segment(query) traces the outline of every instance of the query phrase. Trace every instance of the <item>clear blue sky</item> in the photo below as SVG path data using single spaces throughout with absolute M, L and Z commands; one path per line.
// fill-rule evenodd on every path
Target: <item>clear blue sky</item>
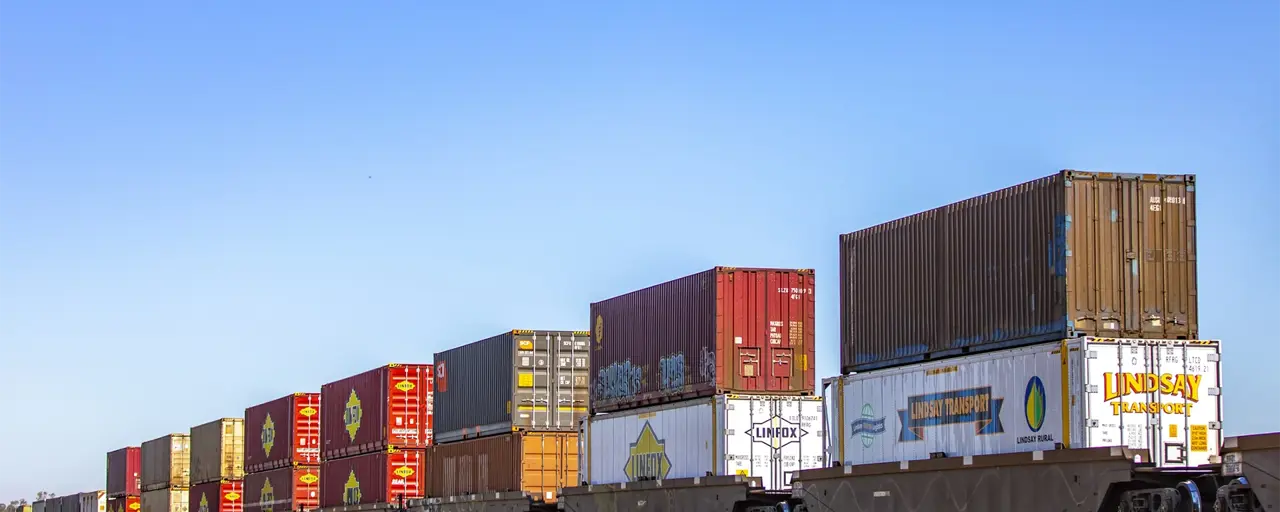
M 789 9 L 742 2 L 639 2 L 609 9 L 588 3 L 506 3 L 453 9 L 399 1 L 366 10 L 323 2 L 5 2 L 0 3 L 0 366 L 6 417 L 0 427 L 0 499 L 31 497 L 42 488 L 62 494 L 103 487 L 104 452 L 224 416 L 241 416 L 244 407 L 392 361 L 428 361 L 434 351 L 513 328 L 586 328 L 588 302 L 716 265 L 813 267 L 818 275 L 820 375 L 837 372 L 837 234 L 1064 169 L 1198 174 L 1201 332 L 1225 340 L 1228 434 L 1280 429 L 1272 405 L 1280 405 L 1275 318 L 1280 309 L 1275 185 L 1280 175 L 1280 9 L 1275 2 L 1072 2 L 1057 8 L 945 2 L 893 8 L 820 5 Z

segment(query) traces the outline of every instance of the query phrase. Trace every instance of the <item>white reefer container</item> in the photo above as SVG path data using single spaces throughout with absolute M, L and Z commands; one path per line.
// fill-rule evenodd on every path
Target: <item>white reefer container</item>
M 734 474 L 761 477 L 765 489 L 790 488 L 789 474 L 794 471 L 821 467 L 823 463 L 823 405 L 820 397 L 721 395 L 587 417 L 582 420 L 579 438 L 579 472 L 588 483 L 597 484 L 656 479 L 669 479 Z
M 189 488 L 166 488 L 157 490 L 143 492 L 140 500 L 141 512 L 189 512 Z
M 79 512 L 106 512 L 106 494 L 104 490 L 84 492 L 78 494 L 79 500 Z
M 925 459 L 938 452 L 950 457 L 1086 447 L 1120 446 L 1149 450 L 1155 463 L 1163 467 L 1193 467 L 1217 462 L 1221 440 L 1222 412 L 1220 370 L 1220 343 L 1215 340 L 1163 340 L 1086 337 L 849 375 L 833 380 L 835 390 L 827 395 L 841 420 L 829 427 L 829 459 L 849 465 Z

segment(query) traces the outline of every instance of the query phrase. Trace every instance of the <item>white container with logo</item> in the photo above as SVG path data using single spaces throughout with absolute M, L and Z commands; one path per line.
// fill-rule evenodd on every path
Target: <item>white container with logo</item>
M 848 465 L 927 459 L 938 453 L 950 457 L 1089 447 L 1118 446 L 1148 450 L 1157 465 L 1164 467 L 1194 467 L 1218 462 L 1222 423 L 1220 344 L 1217 340 L 1164 340 L 1087 337 L 854 374 L 823 381 L 831 387 L 823 392 L 835 413 L 829 415 L 828 459 Z
M 600 484 L 645 480 L 701 477 L 708 475 L 742 475 L 761 477 L 765 489 L 788 489 L 793 471 L 822 467 L 823 462 L 823 406 L 821 397 L 806 397 L 720 394 L 715 396 L 594 416 L 582 420 L 580 430 L 579 471 L 582 479 L 592 484 Z

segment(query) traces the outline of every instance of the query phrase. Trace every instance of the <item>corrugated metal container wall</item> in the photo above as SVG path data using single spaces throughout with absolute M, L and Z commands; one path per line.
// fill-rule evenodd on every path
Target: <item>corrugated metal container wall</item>
M 141 498 L 139 494 L 138 496 L 127 496 L 108 498 L 107 503 L 108 512 L 141 512 Z
M 284 467 L 277 469 L 247 474 L 244 481 L 245 497 L 245 512 L 287 512 L 295 510 L 311 510 L 319 507 L 320 482 L 320 467 Z
M 431 471 L 427 478 L 427 496 L 448 497 L 518 489 L 527 493 L 535 499 L 550 503 L 557 501 L 559 488 L 578 486 L 578 433 L 525 431 L 436 445 L 429 450 Z
M 591 409 L 598 413 L 725 392 L 796 394 L 811 394 L 814 389 L 813 357 L 814 343 L 814 274 L 811 270 L 717 268 L 591 304 L 593 347 L 591 355 Z
M 175 433 L 144 442 L 141 448 L 142 460 L 142 484 L 144 492 L 169 487 L 190 487 L 190 444 L 189 435 Z
M 33 512 L 46 512 L 46 504 L 45 500 L 40 500 L 33 502 L 32 507 Z
M 106 512 L 107 507 L 105 490 L 93 491 L 78 493 L 78 506 L 76 510 L 79 512 Z
M 243 480 L 225 480 L 208 482 L 193 485 L 190 489 L 189 498 L 189 507 L 191 512 L 243 512 L 244 508 L 243 491 Z
M 32 505 L 19 505 L 14 508 L 11 508 L 12 512 L 32 512 Z
M 576 431 L 578 417 L 586 414 L 589 397 L 589 334 L 585 331 L 514 330 L 499 335 L 435 354 L 435 401 L 438 406 L 435 422 L 435 439 L 439 442 L 450 442 L 466 437 L 475 437 L 523 429 Z
M 320 465 L 320 393 L 296 393 L 245 409 L 245 468 L 247 472 L 257 472 L 295 465 Z
M 106 493 L 108 497 L 133 496 L 139 496 L 141 492 L 141 447 L 127 447 L 107 453 L 107 472 Z
M 1186 339 L 1198 336 L 1196 294 L 1194 176 L 1093 173 L 1067 171 L 840 236 L 841 351 L 842 372 L 865 371 L 930 359 L 1080 336 Z
M 391 364 L 322 386 L 322 402 L 330 405 L 322 409 L 322 459 L 331 459 L 385 450 L 391 447 L 400 449 L 425 448 L 432 443 L 433 401 L 433 373 L 431 364 Z
M 195 512 L 189 510 L 189 488 L 168 488 L 146 491 L 142 495 L 141 500 L 142 512 Z M 144 471 L 146 467 L 144 454 Z
M 401 496 L 406 500 L 424 497 L 424 476 L 428 469 L 425 449 L 412 449 L 377 452 L 340 459 L 324 461 L 321 468 L 321 507 L 328 507 L 383 503 L 396 503 Z
M 191 479 L 192 485 L 225 480 L 242 480 L 244 473 L 244 420 L 240 418 L 222 418 L 192 428 L 190 440 Z

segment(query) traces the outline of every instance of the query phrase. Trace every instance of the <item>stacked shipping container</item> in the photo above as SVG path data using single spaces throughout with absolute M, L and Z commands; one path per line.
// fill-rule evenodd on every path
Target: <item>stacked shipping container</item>
M 577 484 L 577 422 L 587 411 L 589 396 L 589 334 L 585 331 L 550 331 L 517 329 L 435 354 L 437 417 L 436 445 L 428 450 L 430 473 L 425 483 L 428 496 L 445 497 L 518 490 L 543 503 L 555 503 L 560 488 Z
M 190 428 L 191 489 L 188 496 L 190 512 L 243 512 L 244 442 L 244 420 L 240 418 L 222 418 Z
M 142 478 L 142 451 L 140 447 L 126 447 L 107 453 L 106 496 L 105 503 L 106 512 L 141 512 Z
M 191 469 L 191 452 L 190 435 L 175 433 L 144 442 L 141 447 L 142 494 L 139 502 L 142 512 L 189 512 L 189 497 Z
M 319 507 L 321 420 L 321 393 L 295 393 L 245 409 L 245 465 L 247 472 L 244 481 L 244 512 L 279 512 L 314 509 Z
M 814 273 L 810 270 L 718 267 L 699 273 L 591 304 L 590 416 L 581 423 L 580 470 L 590 484 L 627 481 L 741 474 L 762 477 L 769 488 L 784 488 L 787 484 L 781 472 L 821 466 L 822 401 L 809 396 L 814 393 Z
M 320 410 L 321 432 L 320 507 L 332 507 L 383 504 L 424 497 L 425 451 L 433 442 L 434 373 L 431 364 L 398 364 L 394 363 L 321 386 L 321 400 L 326 406 Z

